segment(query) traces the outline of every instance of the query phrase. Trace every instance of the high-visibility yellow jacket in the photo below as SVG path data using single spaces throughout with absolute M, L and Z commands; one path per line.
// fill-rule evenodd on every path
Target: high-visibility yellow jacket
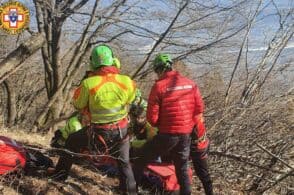
M 104 67 L 104 68 L 90 77 L 83 80 L 81 84 L 75 92 L 73 100 L 73 103 L 76 108 L 80 110 L 88 107 L 91 117 L 91 123 L 108 123 L 118 121 L 126 117 L 128 113 L 127 112 L 127 105 L 133 101 L 135 97 L 135 89 L 136 89 L 134 81 L 129 77 L 125 75 L 117 74 L 117 72 L 113 71 L 112 67 Z
M 82 129 L 82 125 L 78 118 L 79 117 L 73 116 L 75 117 L 72 117 L 67 121 L 65 126 L 62 128 L 60 130 L 62 134 L 62 137 L 66 140 L 70 134 L 71 134 L 81 129 Z
M 55 134 L 51 141 L 51 146 L 56 147 L 64 147 L 65 145 L 66 140 L 68 139 L 69 135 L 78 131 L 82 129 L 82 125 L 77 116 L 70 117 L 67 121 L 65 126 L 55 132 Z

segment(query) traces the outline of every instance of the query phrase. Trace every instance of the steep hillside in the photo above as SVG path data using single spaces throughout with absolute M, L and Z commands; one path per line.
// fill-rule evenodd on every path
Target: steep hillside
M 118 178 L 105 175 L 101 170 L 96 169 L 92 165 L 85 161 L 83 161 L 78 163 L 78 165 L 74 165 L 71 171 L 69 178 L 64 182 L 56 182 L 51 180 L 46 174 L 46 170 L 34 170 L 27 174 L 23 173 L 4 178 L 0 178 L 0 194 L 41 194 L 46 194 L 50 195 L 63 194 L 119 194 L 117 190 L 118 182 Z M 48 156 L 56 163 L 58 156 L 55 154 L 48 155 L 49 148 L 48 147 L 51 135 L 49 134 L 44 136 L 42 135 L 14 130 L 2 129 L 0 131 L 0 135 L 4 135 L 13 138 L 21 143 L 28 148 L 34 148 L 39 151 Z M 221 179 L 213 176 L 215 184 L 215 188 L 216 194 L 243 194 L 239 185 L 233 185 L 228 183 L 224 183 Z M 194 175 L 193 180 L 193 194 L 203 194 L 202 188 L 198 180 Z M 154 193 L 144 189 L 140 194 L 154 194 Z

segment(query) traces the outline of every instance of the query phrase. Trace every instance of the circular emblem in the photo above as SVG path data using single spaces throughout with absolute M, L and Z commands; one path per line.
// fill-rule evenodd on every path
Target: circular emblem
M 22 4 L 23 3 L 13 1 L 9 1 L 0 6 L 0 27 L 6 32 L 10 34 L 19 34 L 29 26 L 30 16 L 29 9 Z

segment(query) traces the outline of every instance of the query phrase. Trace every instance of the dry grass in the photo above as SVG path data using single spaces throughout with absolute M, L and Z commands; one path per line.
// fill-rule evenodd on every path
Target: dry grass
M 0 128 L 0 135 L 6 136 L 14 139 L 20 142 L 25 143 L 29 143 L 33 145 L 46 146 L 48 147 L 50 142 L 50 140 L 53 134 L 50 132 L 47 134 L 43 135 L 36 133 L 25 131 L 21 129 L 14 129 Z
M 294 167 L 294 141 L 294 109 L 294 96 L 290 94 L 284 95 L 278 95 L 261 99 L 250 106 L 245 106 L 233 102 L 226 107 L 215 104 L 215 100 L 207 99 L 207 103 L 211 103 L 207 119 L 207 126 L 212 142 L 211 168 L 214 179 L 223 183 L 224 186 L 228 185 L 231 190 L 237 184 L 240 190 L 252 194 L 290 194 L 294 192 L 294 172 L 281 181 L 274 183 L 280 178 L 291 171 L 290 167 Z M 258 146 L 261 146 L 273 153 L 276 157 L 269 155 Z M 286 162 L 282 164 L 281 160 Z M 221 181 L 217 179 L 222 177 Z
M 85 165 L 74 165 L 71 172 L 69 179 L 62 183 L 56 182 L 51 181 L 44 170 L 37 170 L 31 173 L 27 174 L 21 173 L 7 177 L 0 177 L 0 194 L 10 195 L 23 194 L 49 194 L 47 195 L 66 194 L 112 194 L 113 189 L 117 184 L 117 179 L 109 178 L 103 176 L 99 170 L 93 171 L 85 162 Z M 48 149 L 50 140 L 51 138 L 51 134 L 42 135 L 35 133 L 21 131 L 18 129 L 0 129 L 0 135 L 6 136 L 12 138 L 21 143 L 30 145 L 32 147 L 43 149 L 45 149 L 41 151 L 45 151 Z M 56 163 L 58 156 L 52 155 L 49 157 Z
M 89 163 L 83 163 L 78 165 L 74 165 L 71 171 L 69 179 L 64 182 L 52 182 L 43 170 L 36 170 L 36 172 L 28 174 L 20 173 L 18 177 L 14 176 L 9 178 L 0 178 L 0 194 L 7 194 L 11 195 L 22 194 L 46 194 L 50 195 L 63 194 L 99 194 L 103 195 L 108 194 L 118 194 L 115 189 L 117 188 L 119 179 L 105 176 L 98 170 L 86 164 Z M 35 147 L 46 149 L 49 145 L 50 136 L 45 134 L 45 136 L 34 133 L 30 133 L 30 134 L 15 130 L 1 129 L 0 134 L 10 137 L 18 141 L 29 145 Z M 230 194 L 236 195 L 243 194 L 238 184 L 231 185 L 230 183 L 225 183 L 221 180 L 213 175 L 215 182 L 215 189 L 216 193 L 221 195 Z M 192 185 L 193 194 L 197 195 L 204 194 L 199 179 L 195 176 L 193 178 L 193 187 Z M 54 155 L 50 155 L 51 159 L 56 163 L 58 157 Z

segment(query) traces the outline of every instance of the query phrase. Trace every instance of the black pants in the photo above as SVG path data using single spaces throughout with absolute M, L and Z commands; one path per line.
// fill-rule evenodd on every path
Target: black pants
M 136 194 L 136 185 L 132 169 L 130 164 L 129 157 L 129 151 L 130 145 L 128 136 L 126 139 L 127 133 L 127 128 L 124 128 L 119 131 L 119 129 L 110 130 L 98 129 L 93 129 L 96 133 L 102 136 L 107 144 L 107 145 L 110 150 L 110 155 L 116 158 L 118 163 L 118 166 L 120 174 L 120 190 L 124 193 L 132 194 Z M 78 153 L 84 148 L 88 148 L 91 144 L 92 149 L 98 146 L 95 143 L 94 147 L 92 141 L 88 138 L 91 137 L 87 135 L 87 128 L 83 128 L 83 129 L 70 135 L 66 142 L 65 147 L 67 149 L 74 152 Z M 75 158 L 68 154 L 64 154 L 66 155 L 61 156 L 57 164 L 56 169 L 57 174 L 61 175 L 63 174 L 62 179 L 66 179 L 66 178 L 73 163 Z
M 211 195 L 213 194 L 213 190 L 212 181 L 209 173 L 207 160 L 207 156 L 206 151 L 202 152 L 197 151 L 195 145 L 193 145 L 195 144 L 191 145 L 191 152 L 190 154 L 194 168 L 196 174 L 202 183 L 206 195 Z
M 141 183 L 142 174 L 143 170 L 147 164 L 151 160 L 155 159 L 162 155 L 169 153 L 174 163 L 176 172 L 177 179 L 179 182 L 181 195 L 191 195 L 191 187 L 190 180 L 188 174 L 188 161 L 190 150 L 190 144 L 191 140 L 189 134 L 178 135 L 168 134 L 157 134 L 151 141 L 146 143 L 143 147 L 139 149 L 138 158 L 133 161 L 135 162 L 134 169 L 135 176 L 137 183 Z

